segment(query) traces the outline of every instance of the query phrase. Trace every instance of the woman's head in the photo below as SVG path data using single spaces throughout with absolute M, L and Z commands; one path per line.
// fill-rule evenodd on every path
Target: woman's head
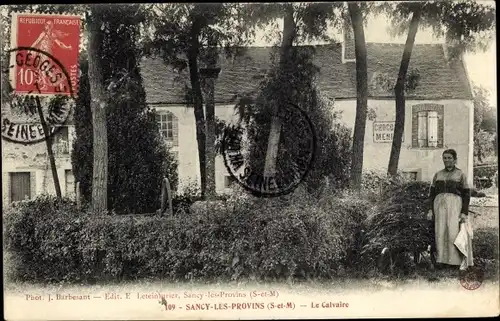
M 453 149 L 448 149 L 444 151 L 442 155 L 444 165 L 446 168 L 450 168 L 456 165 L 457 158 L 457 154 L 455 150 Z
M 45 30 L 48 31 L 52 30 L 53 28 L 53 22 L 49 20 L 49 21 L 46 22 L 45 26 Z

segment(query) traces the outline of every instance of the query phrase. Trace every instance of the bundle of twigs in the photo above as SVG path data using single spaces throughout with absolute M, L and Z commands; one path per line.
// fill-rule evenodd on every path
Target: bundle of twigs
M 367 219 L 365 223 L 365 245 L 363 246 L 362 255 L 367 256 L 374 261 L 378 259 L 383 249 L 388 248 L 393 253 L 420 253 L 426 251 L 428 247 L 433 241 L 433 234 L 432 223 L 426 219 L 426 214 L 429 208 L 428 205 L 429 184 L 424 182 L 407 182 L 397 186 L 392 186 L 385 190 L 376 207 Z

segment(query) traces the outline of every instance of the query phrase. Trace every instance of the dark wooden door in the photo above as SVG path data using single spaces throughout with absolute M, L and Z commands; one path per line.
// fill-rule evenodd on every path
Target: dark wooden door
M 10 188 L 11 194 L 10 196 L 11 202 L 16 201 L 23 201 L 26 197 L 29 199 L 31 198 L 30 177 L 30 172 L 17 172 L 15 173 L 11 173 L 11 179 Z

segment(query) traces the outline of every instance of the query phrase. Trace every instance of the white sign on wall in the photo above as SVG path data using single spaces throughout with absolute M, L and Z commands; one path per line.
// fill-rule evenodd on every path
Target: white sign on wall
M 374 121 L 373 124 L 373 138 L 375 143 L 381 143 L 392 142 L 394 131 L 395 122 L 393 121 Z M 403 137 L 402 141 L 404 141 L 404 134 L 403 132 Z

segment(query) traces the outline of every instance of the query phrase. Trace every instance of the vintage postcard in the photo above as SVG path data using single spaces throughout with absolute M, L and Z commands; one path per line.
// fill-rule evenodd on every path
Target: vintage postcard
M 387 2 L 356 2 L 84 4 L 12 5 L 1 8 L 2 90 L 1 94 L 4 297 L 5 320 L 105 320 L 393 318 L 499 316 L 499 269 L 498 158 L 496 79 L 496 4 L 491 1 Z

